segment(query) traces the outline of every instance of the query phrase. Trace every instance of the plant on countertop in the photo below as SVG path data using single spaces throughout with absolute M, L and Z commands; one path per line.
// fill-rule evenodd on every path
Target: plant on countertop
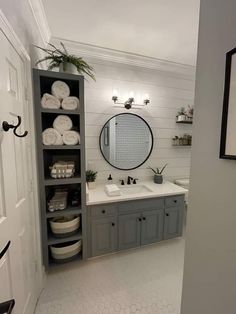
M 35 65 L 37 65 L 42 62 L 47 61 L 49 62 L 48 69 L 49 70 L 59 67 L 62 65 L 64 72 L 66 69 L 67 64 L 73 64 L 76 68 L 78 73 L 82 75 L 85 74 L 92 78 L 95 82 L 95 77 L 93 73 L 94 71 L 93 67 L 92 67 L 85 62 L 81 57 L 73 56 L 75 55 L 70 55 L 66 49 L 64 44 L 61 42 L 62 49 L 58 49 L 57 47 L 50 43 L 47 44 L 51 47 L 49 48 L 43 48 L 35 45 L 35 47 L 41 50 L 47 54 L 45 57 L 37 61 Z
M 166 163 L 162 168 L 157 167 L 156 169 L 152 168 L 153 167 L 148 167 L 148 169 L 151 169 L 154 173 L 154 183 L 158 184 L 162 184 L 163 182 L 163 178 L 162 174 L 167 165 Z
M 156 171 L 154 168 L 150 167 L 147 168 L 150 169 L 154 172 L 155 175 L 162 175 L 162 174 L 164 170 L 168 164 L 165 164 L 162 168 L 158 167 L 157 166 Z
M 86 173 L 86 182 L 95 182 L 97 176 L 97 172 L 96 172 L 92 170 L 87 170 Z

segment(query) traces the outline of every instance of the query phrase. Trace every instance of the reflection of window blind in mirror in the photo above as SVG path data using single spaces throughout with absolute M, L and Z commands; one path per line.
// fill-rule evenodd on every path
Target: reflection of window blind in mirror
M 116 161 L 116 166 L 122 168 L 130 168 L 135 167 L 144 161 L 147 157 L 150 151 L 151 147 L 151 140 L 150 131 L 145 122 L 140 119 L 137 119 L 137 116 L 127 115 L 116 116 L 116 153 L 115 157 Z

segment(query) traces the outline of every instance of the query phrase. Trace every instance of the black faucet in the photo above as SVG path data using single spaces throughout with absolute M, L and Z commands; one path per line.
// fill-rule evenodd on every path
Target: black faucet
M 129 176 L 128 176 L 127 180 L 127 184 L 130 185 L 131 184 L 131 180 L 133 180 L 133 178 Z

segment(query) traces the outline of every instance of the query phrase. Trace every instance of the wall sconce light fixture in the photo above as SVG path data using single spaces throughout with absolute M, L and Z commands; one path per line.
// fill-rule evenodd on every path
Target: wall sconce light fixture
M 135 103 L 134 95 L 133 92 L 131 92 L 129 97 L 126 101 L 122 102 L 119 102 L 118 99 L 118 94 L 116 90 L 114 90 L 113 93 L 112 99 L 115 105 L 123 105 L 118 107 L 123 107 L 127 109 L 128 110 L 132 108 L 133 106 L 138 107 L 146 106 L 146 105 L 150 103 L 149 95 L 147 94 L 144 95 L 144 97 L 143 104 L 141 104 Z

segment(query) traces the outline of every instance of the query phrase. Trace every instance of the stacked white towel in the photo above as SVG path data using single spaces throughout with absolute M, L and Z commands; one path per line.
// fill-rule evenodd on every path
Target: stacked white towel
M 68 131 L 72 129 L 73 125 L 72 121 L 70 117 L 66 115 L 58 115 L 55 119 L 53 123 L 53 128 L 55 129 L 62 135 L 64 131 Z
M 66 110 L 74 110 L 79 108 L 79 99 L 76 97 L 72 96 L 68 96 L 63 99 L 61 104 L 63 109 Z
M 64 99 L 64 98 L 69 96 L 70 94 L 70 89 L 68 85 L 65 82 L 61 81 L 57 80 L 59 81 L 56 81 L 52 84 L 51 89 L 52 95 L 56 97 L 60 100 Z
M 76 131 L 71 130 L 67 131 L 64 131 L 62 135 L 63 143 L 66 145 L 78 145 L 76 144 L 80 143 L 80 134 Z
M 60 103 L 59 99 L 54 96 L 47 93 L 45 93 L 42 98 L 41 101 L 42 108 L 49 109 L 59 109 L 61 107 L 61 103 Z
M 116 184 L 112 184 L 108 185 L 105 185 L 105 191 L 108 195 L 109 196 L 120 196 L 121 194 L 121 192 L 119 188 Z
M 63 143 L 61 134 L 56 130 L 53 128 L 48 128 L 44 130 L 42 135 L 43 143 L 43 144 L 48 146 L 49 145 L 62 145 Z

